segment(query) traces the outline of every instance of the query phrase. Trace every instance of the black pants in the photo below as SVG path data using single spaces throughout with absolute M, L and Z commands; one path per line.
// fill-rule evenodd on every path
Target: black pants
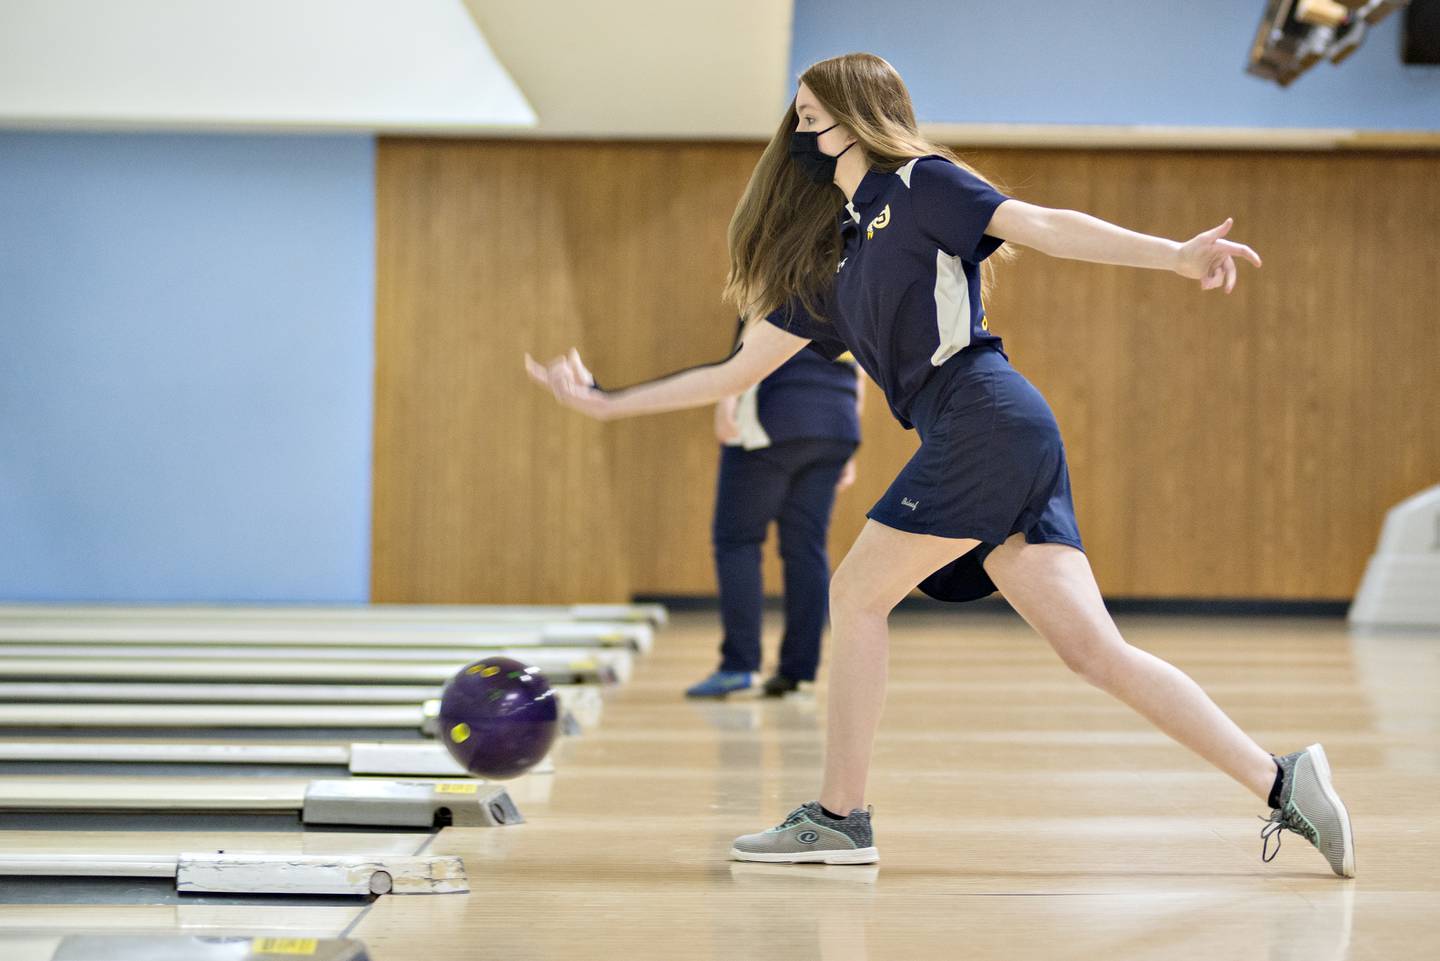
M 770 521 L 777 521 L 784 576 L 785 631 L 781 645 L 779 673 L 796 680 L 813 680 L 819 663 L 821 636 L 828 614 L 829 561 L 826 543 L 836 486 L 844 466 L 857 447 L 853 442 L 822 439 L 800 439 L 753 451 L 730 446 L 722 449 L 712 534 L 724 632 L 721 671 L 760 671 L 762 610 L 761 551 Z

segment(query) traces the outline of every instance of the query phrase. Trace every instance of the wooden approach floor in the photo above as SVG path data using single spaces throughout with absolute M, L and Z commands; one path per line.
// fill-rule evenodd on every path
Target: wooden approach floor
M 1440 651 L 1440 632 L 1356 637 L 1336 620 L 1131 617 L 1120 622 L 1129 639 L 1186 669 L 1266 747 L 1279 753 L 1323 741 L 1356 824 L 1358 879 L 1336 880 L 1318 853 L 1292 834 L 1274 863 L 1260 862 L 1260 804 L 1118 705 L 1070 675 L 1019 620 L 988 612 L 898 614 L 894 622 L 890 692 L 870 787 L 882 863 L 871 868 L 739 864 L 726 859 L 731 836 L 769 826 L 817 791 L 825 692 L 781 701 L 686 702 L 679 692 L 714 666 L 715 615 L 679 615 L 629 683 L 607 697 L 604 724 L 562 746 L 550 802 L 525 806 L 528 824 L 512 829 L 447 829 L 427 853 L 463 855 L 470 868 L 472 894 L 383 898 L 358 913 L 298 908 L 248 911 L 250 924 L 280 931 L 347 932 L 366 941 L 377 961 L 760 958 L 829 961 L 965 957 L 1020 959 L 1368 959 L 1440 957 Z M 190 927 L 173 907 L 126 921 L 125 909 L 106 907 L 103 921 L 153 930 L 167 915 Z M 0 927 L 32 927 L 47 909 L 18 905 L 0 911 Z M 195 925 L 212 932 L 227 927 L 221 911 L 193 914 Z M 76 906 L 49 912 L 79 922 Z

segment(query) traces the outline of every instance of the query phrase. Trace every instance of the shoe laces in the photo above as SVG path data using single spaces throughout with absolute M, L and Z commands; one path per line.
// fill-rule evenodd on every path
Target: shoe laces
M 778 825 L 770 830 L 773 832 L 778 832 L 806 820 L 810 820 L 811 811 L 808 805 L 801 805 L 788 814 L 784 820 Z
M 1316 844 L 1316 833 L 1313 827 L 1293 810 L 1288 807 L 1273 809 L 1268 817 L 1258 816 L 1260 820 L 1267 822 L 1260 832 L 1262 840 L 1262 861 L 1266 863 L 1273 861 L 1280 851 L 1282 832 L 1287 830 L 1297 834 Z M 1275 845 L 1271 851 L 1272 838 Z

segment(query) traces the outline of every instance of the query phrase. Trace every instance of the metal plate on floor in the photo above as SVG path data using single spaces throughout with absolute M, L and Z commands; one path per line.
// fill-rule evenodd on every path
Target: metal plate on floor
M 520 823 L 524 820 L 504 789 L 478 781 L 460 780 L 441 782 L 353 780 L 320 780 L 311 782 L 306 790 L 302 819 L 307 824 L 429 828 L 437 825 L 470 826 L 498 826 Z
M 181 853 L 176 870 L 177 890 L 183 893 L 223 893 L 357 895 L 466 893 L 469 889 L 463 862 L 459 857 L 286 856 L 229 852 Z

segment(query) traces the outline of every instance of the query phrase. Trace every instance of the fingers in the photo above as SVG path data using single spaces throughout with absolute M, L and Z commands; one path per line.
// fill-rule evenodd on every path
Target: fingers
M 534 382 L 551 390 L 556 399 L 564 403 L 579 396 L 591 387 L 591 379 L 581 363 L 578 368 L 579 373 L 574 365 L 579 363 L 578 355 L 572 351 L 573 357 L 563 356 L 544 364 L 537 362 L 527 353 L 525 357 L 527 373 Z
M 1238 271 L 1232 257 L 1226 256 L 1213 262 L 1201 280 L 1201 290 L 1210 290 L 1222 286 L 1227 294 L 1232 292 L 1237 283 Z
M 1207 266 L 1205 271 L 1201 279 L 1201 290 L 1211 290 L 1218 286 L 1223 280 L 1223 265 L 1218 261 L 1211 261 Z
M 559 365 L 564 364 L 564 358 L 557 358 L 548 362 L 543 363 L 536 361 L 528 352 L 524 355 L 526 364 L 527 371 L 533 374 L 538 374 L 547 375 Z
M 566 357 L 567 366 L 578 382 L 588 388 L 593 382 L 593 378 L 582 362 L 577 349 L 571 348 Z
M 546 367 L 536 361 L 527 353 L 525 355 L 525 364 L 527 373 L 532 380 L 540 386 L 549 387 L 549 381 Z
M 567 359 L 556 364 L 552 384 L 558 398 L 565 400 L 578 398 L 589 385 L 582 383 Z
M 1211 240 L 1222 238 L 1227 235 L 1230 229 L 1233 225 L 1233 218 L 1226 218 L 1225 221 L 1213 228 L 1204 232 L 1202 236 Z
M 1238 279 L 1238 270 L 1235 261 L 1238 257 L 1258 268 L 1264 265 L 1259 255 L 1247 245 L 1223 239 L 1233 225 L 1233 218 L 1227 218 L 1224 222 L 1198 236 L 1202 243 L 1196 252 L 1202 257 L 1208 256 L 1208 263 L 1200 279 L 1201 290 L 1209 290 L 1222 287 L 1227 294 L 1234 290 Z
M 1221 241 L 1217 246 L 1231 256 L 1244 258 L 1258 268 L 1263 266 L 1261 258 L 1253 249 L 1245 245 L 1228 241 Z
M 527 374 L 532 381 L 550 390 L 557 402 L 566 407 L 600 420 L 608 419 L 611 414 L 607 396 L 593 387 L 593 380 L 579 359 L 578 352 L 572 351 L 543 365 L 527 353 L 524 357 Z

